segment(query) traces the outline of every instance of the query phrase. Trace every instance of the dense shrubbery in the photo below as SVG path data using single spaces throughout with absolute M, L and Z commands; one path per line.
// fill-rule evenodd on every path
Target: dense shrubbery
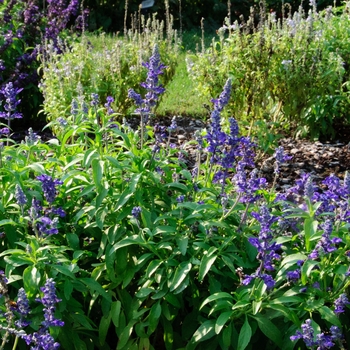
M 12 141 L 11 121 L 20 117 L 20 107 L 28 91 L 7 78 L 19 39 L 11 43 L 1 94 L 3 124 L 0 129 L 0 333 L 2 337 L 1 349 L 87 349 L 148 350 L 234 349 L 346 349 L 350 343 L 350 313 L 348 292 L 350 284 L 350 176 L 347 172 L 342 179 L 332 174 L 316 187 L 310 174 L 303 174 L 293 187 L 279 192 L 260 175 L 254 159 L 257 145 L 241 133 L 237 120 L 257 116 L 264 120 L 272 111 L 277 121 L 303 122 L 313 133 L 329 117 L 343 117 L 348 77 L 344 62 L 349 62 L 347 12 L 343 11 L 337 21 L 330 11 L 325 18 L 313 8 L 307 22 L 302 11 L 290 17 L 281 26 L 271 15 L 261 26 L 247 33 L 229 25 L 227 37 L 220 28 L 220 41 L 214 44 L 211 51 L 196 54 L 198 88 L 213 100 L 207 128 L 196 133 L 187 144 L 172 144 L 172 136 L 177 128 L 175 117 L 170 126 L 149 125 L 164 90 L 159 78 L 166 85 L 172 76 L 178 49 L 178 42 L 169 16 L 166 23 L 166 36 L 163 40 L 162 24 L 154 19 L 146 24 L 135 16 L 131 29 L 123 39 L 102 35 L 84 36 L 76 43 L 59 39 L 55 32 L 40 50 L 43 78 L 40 86 L 45 98 L 43 108 L 55 137 L 44 143 L 31 128 L 22 143 Z M 281 164 L 290 161 L 281 147 L 274 152 L 274 173 L 277 180 Z M 140 119 L 140 125 L 133 130 L 118 114 L 131 109 Z M 231 71 L 232 79 L 226 79 L 226 69 Z
M 348 86 L 349 74 L 347 70 L 350 54 L 347 44 L 350 35 L 348 9 L 348 2 L 340 15 L 335 16 L 331 8 L 322 13 L 317 12 L 316 5 L 306 14 L 301 8 L 298 12 L 292 13 L 282 20 L 277 19 L 275 12 L 266 16 L 260 13 L 260 22 L 256 30 L 253 16 L 246 22 L 228 23 L 218 30 L 219 40 L 215 40 L 208 50 L 188 57 L 188 65 L 191 75 L 195 80 L 199 92 L 209 97 L 216 96 L 227 76 L 232 77 L 234 90 L 230 107 L 233 115 L 253 123 L 261 119 L 268 124 L 290 127 L 288 131 L 296 129 L 299 135 L 310 135 L 314 138 L 322 136 L 334 136 L 333 122 L 348 122 Z
M 255 146 L 249 138 L 241 136 L 236 119 L 229 118 L 229 128 L 224 126 L 221 115 L 230 98 L 233 83 L 228 79 L 220 96 L 214 100 L 208 129 L 196 134 L 193 141 L 197 146 L 196 163 L 190 168 L 186 162 L 185 145 L 171 145 L 169 140 L 176 127 L 176 118 L 168 128 L 157 124 L 152 128 L 146 124 L 163 89 L 157 77 L 164 71 L 156 46 L 146 67 L 145 95 L 130 89 L 128 95 L 135 103 L 142 123 L 137 131 L 114 121 L 109 98 L 107 106 L 98 108 L 97 94 L 93 95 L 92 106 L 87 105 L 86 115 L 73 109 L 70 117 L 52 120 L 57 137 L 44 144 L 32 131 L 23 143 L 11 146 L 1 146 L 0 163 L 1 187 L 0 225 L 2 229 L 0 276 L 2 311 L 0 328 L 4 337 L 13 340 L 18 348 L 25 348 L 24 341 L 45 349 L 43 342 L 59 342 L 63 349 L 229 349 L 261 349 L 330 348 L 345 349 L 349 343 L 349 264 L 350 178 L 348 173 L 342 181 L 333 174 L 325 180 L 321 188 L 314 185 L 311 176 L 306 174 L 288 191 L 276 194 L 273 187 L 268 188 L 254 164 Z M 275 153 L 275 176 L 279 174 L 279 166 L 288 160 L 280 147 Z M 2 129 L 4 143 L 9 130 Z M 11 341 L 1 348 L 12 348 Z M 35 308 L 28 314 L 29 307 Z
M 39 64 L 37 58 L 40 53 L 40 45 L 44 41 L 52 41 L 56 48 L 59 35 L 70 25 L 73 24 L 76 18 L 76 25 L 82 30 L 82 17 L 78 16 L 79 8 L 79 0 L 68 1 L 64 0 L 56 1 L 48 1 L 44 9 L 43 2 L 35 0 L 28 1 L 16 0 L 5 0 L 0 2 L 0 32 L 1 36 L 0 41 L 0 87 L 3 88 L 7 83 L 11 82 L 15 88 L 21 88 L 25 89 L 22 99 L 22 112 L 25 112 L 26 118 L 35 117 L 43 100 L 38 90 L 38 83 L 40 78 L 37 71 Z
M 164 38 L 165 24 L 154 18 L 145 22 L 143 17 L 138 19 L 137 24 L 122 37 L 116 36 L 111 37 L 104 34 L 83 36 L 81 41 L 72 45 L 58 53 L 48 44 L 45 49 L 45 54 L 42 58 L 43 64 L 43 76 L 40 87 L 44 97 L 44 106 L 43 110 L 50 121 L 67 116 L 71 113 L 71 108 L 82 111 L 90 101 L 92 93 L 98 93 L 101 106 L 105 103 L 107 96 L 112 96 L 114 101 L 112 105 L 116 112 L 124 114 L 130 109 L 132 102 L 127 95 L 129 87 L 140 91 L 140 82 L 145 79 L 145 69 L 141 64 L 151 56 L 153 44 L 158 43 L 160 52 L 167 67 L 163 75 L 163 85 L 167 84 L 173 76 L 180 44 L 176 31 L 172 30 L 170 19 L 167 33 Z M 138 23 L 143 30 L 138 31 Z M 72 106 L 72 102 L 77 105 L 77 107 Z

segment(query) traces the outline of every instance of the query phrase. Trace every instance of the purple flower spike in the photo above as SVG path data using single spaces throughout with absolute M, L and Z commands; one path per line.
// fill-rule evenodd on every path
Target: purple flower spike
M 92 93 L 91 96 L 91 106 L 97 106 L 99 103 L 99 95 L 96 93 Z
M 251 214 L 260 224 L 260 232 L 258 237 L 251 237 L 248 239 L 249 243 L 255 247 L 258 251 L 257 258 L 261 263 L 256 272 L 250 276 L 246 276 L 245 280 L 243 282 L 249 284 L 251 280 L 257 278 L 261 278 L 266 285 L 268 289 L 272 289 L 274 287 L 275 283 L 274 279 L 269 275 L 265 273 L 262 273 L 262 269 L 269 271 L 274 271 L 275 269 L 273 262 L 275 260 L 280 260 L 280 255 L 276 252 L 281 249 L 281 245 L 273 241 L 272 229 L 271 226 L 278 218 L 271 215 L 269 209 L 264 205 L 262 205 L 259 213 L 253 211 Z
M 338 315 L 341 313 L 345 312 L 345 307 L 350 304 L 350 302 L 348 299 L 346 294 L 344 293 L 343 293 L 336 299 L 334 303 L 335 307 L 334 313 Z
M 176 200 L 178 203 L 183 203 L 185 199 L 185 196 L 183 195 L 181 195 L 177 197 Z
M 141 114 L 147 118 L 151 113 L 152 109 L 156 104 L 158 100 L 160 94 L 162 94 L 165 90 L 159 82 L 158 76 L 163 73 L 163 69 L 167 67 L 160 62 L 160 57 L 159 50 L 157 45 L 155 45 L 151 56 L 149 62 L 144 62 L 143 66 L 147 68 L 148 70 L 146 81 L 140 84 L 140 86 L 146 89 L 146 93 L 145 98 L 142 98 L 140 94 L 136 93 L 133 89 L 128 89 L 128 97 L 134 100 L 136 106 L 139 107 L 134 111 Z
M 131 212 L 132 216 L 137 219 L 140 215 L 142 210 L 141 207 L 137 206 L 133 208 Z
M 38 221 L 39 221 L 37 225 L 38 229 L 41 234 L 44 234 L 49 235 L 58 234 L 57 223 L 58 223 L 58 219 L 57 217 L 53 219 L 50 218 L 46 216 L 43 216 L 38 219 Z
M 27 202 L 27 199 L 20 185 L 17 184 L 16 186 L 15 195 L 17 202 L 20 206 L 24 206 Z
M 292 158 L 292 156 L 289 156 L 284 153 L 284 148 L 281 146 L 276 149 L 274 156 L 276 160 L 275 163 L 275 167 L 274 171 L 277 175 L 279 173 L 280 165 L 284 163 Z
M 0 90 L 0 92 L 2 95 L 5 102 L 4 106 L 5 112 L 0 112 L 0 117 L 7 119 L 5 120 L 10 120 L 18 118 L 22 118 L 22 114 L 17 112 L 16 111 L 17 107 L 21 101 L 17 99 L 17 95 L 24 89 L 20 88 L 16 88 L 14 87 L 12 82 L 10 82 L 6 84 L 4 88 Z
M 309 257 L 312 259 L 317 259 L 320 255 L 321 254 L 328 254 L 333 252 L 337 250 L 336 244 L 337 245 L 342 242 L 341 238 L 337 237 L 329 238 L 332 233 L 333 229 L 333 225 L 331 220 L 327 219 L 321 226 L 323 229 L 323 233 L 320 240 L 317 243 L 314 250 L 310 253 Z
M 54 317 L 54 313 L 56 309 L 55 304 L 60 302 L 61 300 L 57 298 L 55 284 L 54 280 L 51 278 L 46 281 L 45 286 L 40 288 L 44 295 L 41 299 L 37 300 L 42 303 L 44 307 L 44 320 L 42 323 L 43 326 L 47 328 L 53 326 L 63 326 L 64 322 Z
M 293 282 L 297 282 L 300 278 L 301 277 L 301 273 L 300 269 L 297 269 L 293 271 L 288 271 L 286 275 L 288 280 Z
M 41 175 L 36 178 L 40 181 L 41 181 L 44 194 L 45 198 L 50 204 L 53 203 L 56 197 L 56 186 L 62 184 L 63 182 L 57 179 L 53 180 L 51 176 L 44 174 Z
M 339 328 L 335 326 L 330 327 L 330 331 L 331 335 L 320 333 L 315 336 L 314 331 L 311 325 L 312 321 L 309 319 L 304 322 L 301 326 L 301 331 L 297 330 L 296 334 L 289 338 L 293 341 L 300 339 L 302 339 L 307 347 L 314 349 L 315 346 L 317 346 L 317 350 L 324 350 L 332 348 L 335 344 L 335 342 L 342 339 L 343 337 Z
M 41 324 L 43 325 L 38 331 L 28 335 L 21 335 L 27 345 L 33 345 L 30 349 L 45 350 L 54 350 L 59 348 L 60 344 L 54 340 L 54 339 L 50 334 L 49 327 L 58 326 L 62 327 L 64 324 L 64 322 L 58 319 L 56 319 L 54 315 L 56 308 L 55 304 L 61 301 L 61 300 L 57 298 L 55 284 L 54 280 L 51 278 L 46 281 L 45 285 L 40 289 L 43 293 L 43 297 L 36 300 L 43 304 L 44 308 L 44 320 Z
M 318 344 L 317 343 L 314 338 L 314 331 L 311 325 L 311 319 L 307 319 L 304 324 L 301 325 L 302 332 L 301 330 L 301 332 L 298 330 L 295 335 L 290 337 L 290 338 L 292 341 L 300 339 L 303 339 L 307 347 L 312 347 Z
M 104 105 L 107 110 L 107 114 L 110 115 L 114 113 L 114 111 L 112 107 L 111 106 L 112 103 L 114 102 L 114 98 L 110 96 L 107 96 L 105 105 Z
M 223 90 L 218 99 L 212 99 L 211 102 L 213 102 L 214 106 L 214 109 L 218 111 L 219 112 L 221 112 L 228 103 L 230 98 L 232 86 L 232 80 L 228 78 L 224 86 Z
M 18 328 L 23 328 L 29 325 L 29 322 L 25 320 L 25 316 L 26 318 L 30 312 L 29 301 L 25 292 L 24 288 L 20 288 L 18 291 L 17 306 L 16 310 L 20 315 L 20 320 L 16 321 L 15 324 Z
M 9 128 L 5 127 L 5 128 L 0 129 L 0 135 L 8 135 L 10 132 Z

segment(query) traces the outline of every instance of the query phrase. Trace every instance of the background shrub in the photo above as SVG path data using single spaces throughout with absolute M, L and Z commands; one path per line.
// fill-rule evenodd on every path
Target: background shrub
M 36 117 L 43 100 L 38 88 L 38 84 L 40 77 L 38 73 L 39 64 L 38 57 L 40 53 L 40 49 L 39 45 L 45 40 L 47 41 L 51 40 L 56 48 L 58 38 L 66 28 L 74 26 L 75 20 L 80 30 L 82 17 L 78 16 L 79 8 L 79 0 L 66 1 L 66 0 L 43 2 L 35 0 L 28 1 L 14 0 L 6 0 L 0 3 L 0 31 L 1 35 L 0 42 L 0 79 L 1 87 L 4 87 L 6 83 L 12 82 L 15 87 L 24 89 L 21 97 L 22 101 L 20 109 L 24 116 L 24 122 L 27 125 L 36 121 Z
M 151 57 L 153 45 L 157 43 L 164 63 L 167 67 L 162 76 L 162 82 L 165 86 L 171 79 L 174 73 L 180 43 L 175 30 L 169 29 L 164 38 L 164 23 L 158 21 L 155 17 L 144 23 L 144 18 L 140 17 L 133 28 L 128 31 L 124 37 L 106 35 L 102 34 L 83 36 L 81 41 L 73 44 L 62 49 L 62 53 L 58 53 L 48 44 L 45 49 L 46 54 L 42 57 L 43 67 L 43 77 L 40 87 L 44 97 L 44 107 L 43 111 L 50 121 L 70 115 L 73 100 L 77 101 L 79 109 L 83 110 L 85 106 L 90 104 L 92 93 L 99 95 L 100 106 L 104 104 L 108 95 L 114 98 L 112 105 L 114 112 L 125 114 L 128 110 L 131 114 L 135 108 L 129 110 L 133 103 L 128 97 L 128 89 L 132 88 L 139 92 L 143 91 L 139 84 L 146 78 L 146 69 L 141 65 Z M 142 31 L 138 30 L 140 24 Z
M 264 9 L 259 15 L 260 21 L 256 30 L 253 12 L 247 22 L 226 23 L 218 32 L 218 37 L 207 50 L 188 57 L 188 67 L 199 92 L 210 98 L 217 94 L 227 76 L 232 77 L 234 87 L 230 113 L 252 124 L 260 119 L 274 127 L 278 124 L 304 135 L 308 134 L 312 137 L 334 136 L 333 123 L 337 121 L 347 121 L 347 89 L 344 84 L 347 80 L 347 64 L 349 53 L 345 44 L 349 38 L 347 6 L 340 16 L 335 16 L 330 9 L 322 13 L 313 9 L 306 13 L 301 9 L 297 12 L 291 13 L 283 20 L 276 18 L 276 14 L 272 13 L 265 17 Z M 339 36 L 333 34 L 339 32 Z

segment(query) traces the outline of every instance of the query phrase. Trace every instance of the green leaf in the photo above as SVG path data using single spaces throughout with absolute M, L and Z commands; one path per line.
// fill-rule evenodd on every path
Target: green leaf
M 223 343 L 226 348 L 229 348 L 231 344 L 232 332 L 232 325 L 230 324 L 223 330 L 222 335 L 222 339 Z
M 293 323 L 298 324 L 300 321 L 297 315 L 294 311 L 287 307 L 281 304 L 274 304 L 270 303 L 266 305 L 266 307 L 278 311 L 285 317 L 293 322 Z
M 185 255 L 187 251 L 188 243 L 189 240 L 187 236 L 183 236 L 181 237 L 176 239 L 176 242 L 180 251 L 183 256 Z
M 314 236 L 317 230 L 318 225 L 318 221 L 310 219 L 306 219 L 304 223 L 305 242 L 306 251 L 309 252 L 311 247 L 310 248 L 310 244 L 312 236 Z
M 123 330 L 119 338 L 119 340 L 117 346 L 117 350 L 120 350 L 124 348 L 124 346 L 128 343 L 128 339 L 129 340 L 133 330 L 133 326 L 136 324 L 137 320 L 132 319 L 128 324 Z
M 152 235 L 152 236 L 165 233 L 172 233 L 176 232 L 176 227 L 170 226 L 158 226 L 153 230 Z
M 111 297 L 103 288 L 98 282 L 91 278 L 81 278 L 78 280 L 82 282 L 89 288 L 90 292 L 91 292 L 95 291 L 104 298 L 108 301 L 111 302 Z
M 151 261 L 146 270 L 146 278 L 148 278 L 149 279 L 156 271 L 163 262 L 164 261 L 158 260 L 160 259 L 156 259 Z
M 115 327 L 119 327 L 119 320 L 121 309 L 121 303 L 118 299 L 117 301 L 112 302 L 111 307 L 111 311 L 112 321 L 115 326 Z
M 300 303 L 304 300 L 303 299 L 295 295 L 291 295 L 289 296 L 283 296 L 273 299 L 268 303 L 273 304 L 277 304 L 294 303 Z
M 51 265 L 52 268 L 57 271 L 61 273 L 66 276 L 71 277 L 69 278 L 75 279 L 75 275 L 71 272 L 68 266 L 62 265 Z
M 86 315 L 77 313 L 72 313 L 70 316 L 73 318 L 74 322 L 81 325 L 87 329 L 93 331 L 95 330 L 90 323 L 91 322 L 92 324 L 92 321 Z
M 93 177 L 94 182 L 97 189 L 100 185 L 101 187 L 101 183 L 103 175 L 104 161 L 96 159 L 93 159 L 92 163 Z
M 172 294 L 166 294 L 164 298 L 168 303 L 179 309 L 181 308 L 181 304 L 176 296 Z
M 219 292 L 211 295 L 204 300 L 199 309 L 201 310 L 207 303 L 214 301 L 218 299 L 229 299 L 233 300 L 233 296 L 225 292 Z
M 65 279 L 64 284 L 64 291 L 65 299 L 68 300 L 72 297 L 71 296 L 73 290 L 73 286 L 70 280 L 69 279 Z
M 165 346 L 166 350 L 173 350 L 174 336 L 173 328 L 172 327 L 172 323 L 164 317 L 161 317 L 161 321 L 164 331 L 163 339 L 164 339 Z
M 296 253 L 296 254 L 287 255 L 283 260 L 282 259 L 281 266 L 287 265 L 285 266 L 287 267 L 291 266 L 295 264 L 300 260 L 305 261 L 307 258 L 308 257 L 304 254 L 300 253 Z
M 215 335 L 215 329 L 214 331 L 215 325 L 215 321 L 213 320 L 208 320 L 201 324 L 200 326 L 196 331 L 193 336 L 191 340 L 191 343 L 198 343 L 203 341 L 209 339 Z
M 137 298 L 144 298 L 146 297 L 151 293 L 155 291 L 153 288 L 149 288 L 146 287 L 142 288 L 135 294 Z
M 318 309 L 318 310 L 321 315 L 321 317 L 327 321 L 331 324 L 337 326 L 341 328 L 342 326 L 342 325 L 339 319 L 331 309 L 326 306 L 323 306 Z
M 121 195 L 116 205 L 115 211 L 117 211 L 121 209 L 134 194 L 137 185 L 139 180 L 140 179 L 142 174 L 137 174 L 132 177 L 129 182 L 129 186 Z
M 91 164 L 94 159 L 98 159 L 99 157 L 99 155 L 96 149 L 90 149 L 85 152 L 84 157 L 83 164 L 85 168 L 89 168 Z
M 35 295 L 40 285 L 41 275 L 37 268 L 35 266 L 31 265 L 26 268 L 23 273 L 23 280 L 24 288 L 29 295 Z
M 231 257 L 225 256 L 227 255 L 222 255 L 221 258 L 225 264 L 231 271 L 232 272 L 235 274 L 236 274 L 236 269 L 234 265 L 231 260 Z
M 39 174 L 43 174 L 45 173 L 45 169 L 43 165 L 39 163 L 34 163 L 29 165 L 24 169 L 28 168 Z
M 190 192 L 189 191 L 188 187 L 181 183 L 175 182 L 171 183 L 170 183 L 163 185 L 166 187 L 172 188 L 179 189 L 185 192 L 186 193 Z
M 301 280 L 304 285 L 307 283 L 307 279 L 309 276 L 311 272 L 314 268 L 314 267 L 318 265 L 318 262 L 316 261 L 310 260 L 306 260 L 303 265 L 301 269 Z
M 110 311 L 107 317 L 102 316 L 99 326 L 99 341 L 102 346 L 105 344 L 106 338 L 111 321 L 111 313 Z
M 245 317 L 245 321 L 240 331 L 238 341 L 238 350 L 244 350 L 250 342 L 252 334 L 252 331 L 248 321 L 248 317 L 246 315 Z
M 151 310 L 148 317 L 149 326 L 148 327 L 148 335 L 151 335 L 157 328 L 162 310 L 161 309 L 160 300 L 153 305 L 152 306 Z
M 221 313 L 216 322 L 215 327 L 215 333 L 218 334 L 219 334 L 224 326 L 234 313 L 233 311 L 228 311 Z
M 198 277 L 199 281 L 202 281 L 208 272 L 215 261 L 217 257 L 217 255 L 213 255 L 217 249 L 216 247 L 211 247 L 206 254 L 205 253 L 201 261 L 199 269 L 199 275 Z
M 282 335 L 278 327 L 267 318 L 263 316 L 259 315 L 255 315 L 254 318 L 258 321 L 258 325 L 261 331 L 270 339 L 281 348 L 283 343 L 282 339 Z
M 113 246 L 109 253 L 109 254 L 113 254 L 116 250 L 120 249 L 120 248 L 135 244 L 143 245 L 145 243 L 143 239 L 138 235 L 132 235 L 132 236 L 124 238 Z
M 16 225 L 16 222 L 10 219 L 3 219 L 5 220 L 1 220 L 0 223 L 0 228 L 1 226 L 10 225 Z
M 80 243 L 78 235 L 74 233 L 67 233 L 66 236 L 67 241 L 69 245 L 69 247 L 75 250 L 77 250 L 79 249 L 79 245 Z
M 106 180 L 104 183 L 99 185 L 99 187 L 97 187 L 96 205 L 96 208 L 100 207 L 103 201 L 106 197 L 108 193 L 109 187 L 108 183 Z
M 253 300 L 252 303 L 252 307 L 253 315 L 256 315 L 259 311 L 262 304 L 262 300 L 257 301 Z
M 192 265 L 189 261 L 185 262 L 187 261 L 180 263 L 179 265 L 176 269 L 173 277 L 168 286 L 171 292 L 172 291 L 173 291 L 183 282 L 187 275 L 190 271 L 192 267 Z

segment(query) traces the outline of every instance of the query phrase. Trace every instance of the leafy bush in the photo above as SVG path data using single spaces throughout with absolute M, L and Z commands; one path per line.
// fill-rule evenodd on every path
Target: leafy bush
M 234 87 L 230 111 L 236 116 L 253 124 L 257 120 L 264 120 L 267 124 L 272 123 L 295 130 L 302 135 L 310 134 L 314 139 L 321 136 L 334 136 L 333 123 L 337 120 L 348 121 L 346 110 L 348 105 L 347 92 L 343 85 L 348 79 L 347 65 L 349 53 L 346 43 L 349 39 L 349 19 L 347 13 L 348 3 L 339 17 L 334 16 L 330 8 L 323 13 L 318 13 L 315 6 L 306 15 L 302 9 L 293 14 L 289 13 L 287 18 L 277 19 L 275 13 L 271 13 L 266 16 L 263 7 L 260 16 L 260 22 L 256 30 L 254 23 L 254 12 L 247 22 L 228 23 L 218 30 L 220 41 L 214 41 L 208 51 L 188 56 L 188 67 L 200 93 L 210 98 L 216 96 L 227 76 L 232 77 Z
M 14 299 L 20 306 L 24 287 L 30 305 L 34 305 L 36 296 L 50 288 L 39 290 L 41 285 L 55 281 L 56 325 L 49 328 L 51 335 L 66 349 L 210 349 L 252 349 L 258 346 L 265 349 L 291 349 L 295 347 L 336 346 L 343 350 L 349 342 L 349 303 L 347 295 L 349 284 L 349 214 L 350 178 L 347 173 L 343 181 L 331 174 L 320 188 L 314 185 L 310 176 L 305 175 L 289 190 L 280 194 L 266 187 L 266 180 L 260 177 L 254 163 L 254 145 L 248 137 L 240 136 L 237 121 L 231 117 L 229 129 L 224 126 L 221 115 L 230 98 L 232 83 L 229 79 L 218 99 L 214 99 L 209 126 L 189 142 L 196 145 L 195 166 L 186 165 L 186 145 L 171 145 L 171 136 L 176 128 L 176 118 L 168 128 L 157 124 L 153 127 L 142 125 L 136 130 L 111 120 L 109 107 L 92 106 L 87 113 L 74 113 L 65 119 L 55 120 L 57 137 L 43 144 L 32 131 L 22 144 L 1 147 L 1 188 L 0 225 L 3 231 L 0 265 L 3 269 L 2 305 L 1 332 L 15 334 L 16 343 L 23 348 L 23 331 L 32 339 L 42 323 L 42 308 L 35 309 L 29 318 L 32 322 L 25 328 L 13 322 L 20 315 L 13 309 L 14 318 L 6 319 L 6 312 Z M 153 104 L 150 93 L 160 93 L 157 77 L 162 69 L 155 49 L 148 63 L 147 88 L 144 97 L 130 89 L 129 94 L 136 101 L 140 118 L 147 116 Z M 288 160 L 280 147 L 275 154 L 275 173 L 278 177 L 280 165 Z
M 43 3 L 36 0 L 27 1 L 9 0 L 5 0 L 0 2 L 0 32 L 1 36 L 0 43 L 0 53 L 1 57 L 0 62 L 0 87 L 3 88 L 6 84 L 10 82 L 17 88 L 21 88 L 25 89 L 22 100 L 22 108 L 21 112 L 25 114 L 26 120 L 38 113 L 39 105 L 43 102 L 37 87 L 40 78 L 37 72 L 39 65 L 37 58 L 39 53 L 39 49 L 38 45 L 42 43 L 42 40 L 52 40 L 56 48 L 57 39 L 68 26 L 75 19 L 80 22 L 82 18 L 78 15 L 79 5 L 79 1 L 73 0 L 69 2 L 65 0 L 55 1 L 48 1 L 46 7 L 43 9 Z
M 163 82 L 165 86 L 171 79 L 175 70 L 177 54 L 179 49 L 179 42 L 175 31 L 169 29 L 165 41 L 163 37 L 164 24 L 154 18 L 143 23 L 144 17 L 139 19 L 142 24 L 142 32 L 139 32 L 137 26 L 129 30 L 126 36 L 122 37 L 115 36 L 109 37 L 103 34 L 83 36 L 81 41 L 73 44 L 69 48 L 65 44 L 66 49 L 62 49 L 63 53 L 58 53 L 48 44 L 45 49 L 46 54 L 42 57 L 43 67 L 43 77 L 40 88 L 44 96 L 44 111 L 50 121 L 70 115 L 72 100 L 76 101 L 79 105 L 80 110 L 83 110 L 85 105 L 90 103 L 90 97 L 92 93 L 97 93 L 101 102 L 105 102 L 108 95 L 114 98 L 113 109 L 119 113 L 124 114 L 130 109 L 132 102 L 128 97 L 128 89 L 133 88 L 140 92 L 144 89 L 140 88 L 140 82 L 144 80 L 146 74 L 142 62 L 150 57 L 154 43 L 158 43 L 160 52 L 167 67 L 163 76 Z

